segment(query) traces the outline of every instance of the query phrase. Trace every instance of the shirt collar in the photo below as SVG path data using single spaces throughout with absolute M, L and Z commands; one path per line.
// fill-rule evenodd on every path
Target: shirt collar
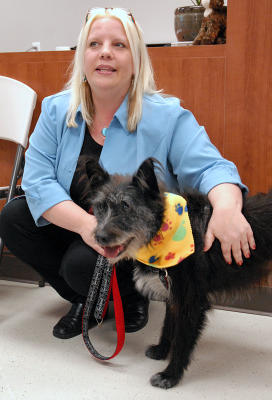
M 127 94 L 120 106 L 113 117 L 117 118 L 122 127 L 125 132 L 129 134 L 130 132 L 129 133 L 127 129 L 128 113 L 128 94 Z
M 118 109 L 114 115 L 113 119 L 116 118 L 119 122 L 125 132 L 125 133 L 129 134 L 130 132 L 129 133 L 127 129 L 128 113 L 128 95 L 126 95 L 126 96 Z M 77 109 L 77 114 L 80 113 L 82 117 L 81 103 Z

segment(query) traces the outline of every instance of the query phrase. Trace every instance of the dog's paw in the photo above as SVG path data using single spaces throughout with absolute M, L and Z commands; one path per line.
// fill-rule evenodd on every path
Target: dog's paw
M 145 355 L 149 358 L 157 360 L 163 360 L 167 357 L 168 353 L 168 348 L 158 345 L 152 345 L 148 347 L 145 353 Z
M 178 378 L 174 378 L 163 372 L 161 372 L 152 376 L 150 380 L 152 386 L 158 387 L 163 389 L 167 389 L 171 388 L 177 384 L 179 380 Z

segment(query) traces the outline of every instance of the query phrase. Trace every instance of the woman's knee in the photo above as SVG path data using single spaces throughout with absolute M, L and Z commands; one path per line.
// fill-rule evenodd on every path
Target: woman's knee
M 20 216 L 25 214 L 25 212 L 26 202 L 24 198 L 15 198 L 6 204 L 2 210 L 0 214 L 0 232 L 4 231 L 6 227 L 8 227 L 12 225 L 17 221 Z
M 19 197 L 13 199 L 6 204 L 2 210 L 0 216 L 1 214 L 1 220 L 6 221 L 13 223 L 15 221 L 16 221 L 24 215 L 26 214 L 26 212 L 30 213 L 28 207 L 25 197 Z
M 59 272 L 72 289 L 83 296 L 87 295 L 90 283 L 94 270 L 97 258 L 97 253 L 93 249 L 86 245 L 83 241 L 79 240 L 74 240 L 68 248 L 64 255 L 62 259 L 61 266 Z
M 0 235 L 4 242 L 9 240 L 8 238 L 17 236 L 17 231 L 22 231 L 22 227 L 30 228 L 32 229 L 35 225 L 34 221 L 30 212 L 25 198 L 20 196 L 19 198 L 15 198 L 6 204 L 2 210 L 0 214 Z

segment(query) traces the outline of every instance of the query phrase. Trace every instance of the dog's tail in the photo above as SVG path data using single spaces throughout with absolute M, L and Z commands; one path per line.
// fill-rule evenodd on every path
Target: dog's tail
M 252 228 L 256 245 L 255 255 L 259 258 L 265 260 L 272 260 L 272 190 L 266 194 L 264 193 L 260 193 L 253 196 L 249 197 L 245 200 L 243 212 L 245 216 Z

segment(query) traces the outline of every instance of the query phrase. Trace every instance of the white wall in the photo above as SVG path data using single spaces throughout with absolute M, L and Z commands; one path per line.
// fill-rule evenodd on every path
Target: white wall
M 153 43 L 172 42 L 177 40 L 174 31 L 174 10 L 178 7 L 192 4 L 190 0 L 98 0 L 94 1 L 88 0 L 0 0 L 0 52 L 25 51 L 31 47 L 32 42 L 41 42 L 41 50 L 55 50 L 56 46 L 72 46 L 76 45 L 78 34 L 88 9 L 95 6 L 109 7 L 113 6 L 126 8 L 131 10 L 135 18 L 139 23 L 143 29 L 146 43 Z

